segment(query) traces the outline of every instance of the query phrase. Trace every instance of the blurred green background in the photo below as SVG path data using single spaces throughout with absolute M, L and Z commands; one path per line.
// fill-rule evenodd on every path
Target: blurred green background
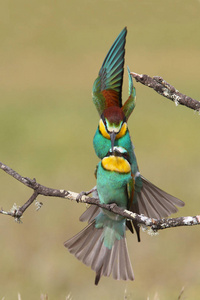
M 153 0 L 128 0 L 20 1 L 1 1 L 0 20 L 0 142 L 0 160 L 24 176 L 37 179 L 39 183 L 50 187 L 67 189 L 77 192 L 89 189 L 95 185 L 94 170 L 98 160 L 93 150 L 92 141 L 99 118 L 91 99 L 92 86 L 105 56 L 111 45 L 124 26 L 128 27 L 126 50 L 126 64 L 135 72 L 161 76 L 180 91 L 199 100 L 200 58 L 200 0 L 171 0 L 167 1 Z M 94 272 L 77 260 L 63 246 L 63 242 L 78 232 L 84 225 L 77 220 L 86 206 L 61 199 L 39 197 L 44 204 L 40 211 L 35 212 L 34 204 L 25 214 L 21 225 L 16 224 L 13 219 L 0 214 L 0 299 L 16 299 L 19 291 L 23 299 L 40 299 L 40 293 L 47 293 L 50 299 L 65 299 L 70 292 L 74 299 L 155 299 L 156 293 L 160 299 L 177 299 L 182 287 L 185 287 L 184 298 L 189 299 L 199 299 L 200 289 L 200 238 L 199 227 L 165 230 L 153 238 L 142 232 L 142 242 L 137 244 L 136 235 L 127 234 L 129 250 L 135 275 L 135 282 L 115 281 L 111 278 L 102 278 L 98 287 L 94 286 Z M 199 197 L 200 193 L 200 145 L 199 132 L 200 116 L 189 109 L 179 106 L 163 98 L 147 87 L 135 83 L 137 91 L 137 106 L 129 121 L 129 127 L 135 147 L 141 173 L 158 186 L 185 201 L 186 205 L 176 216 L 196 215 L 200 213 Z M 25 187 L 1 171 L 0 176 L 0 206 L 8 211 L 14 203 L 21 206 L 31 194 L 31 190 Z M 123 97 L 127 99 L 128 83 L 127 74 L 125 74 Z

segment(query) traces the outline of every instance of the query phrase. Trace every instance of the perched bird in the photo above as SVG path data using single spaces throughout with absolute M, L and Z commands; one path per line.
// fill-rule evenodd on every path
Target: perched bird
M 100 119 L 98 127 L 94 137 L 93 143 L 96 154 L 101 160 L 97 167 L 96 175 L 97 179 L 97 192 L 100 202 L 106 204 L 115 203 L 121 207 L 146 216 L 159 219 L 168 216 L 177 211 L 176 206 L 182 207 L 185 203 L 163 191 L 151 183 L 142 176 L 139 171 L 136 158 L 128 129 L 127 122 L 135 106 L 136 94 L 131 75 L 128 68 L 129 86 L 129 96 L 126 102 L 122 106 L 122 90 L 124 67 L 125 44 L 126 40 L 127 29 L 125 27 L 115 41 L 108 53 L 99 72 L 98 76 L 93 85 L 93 101 L 100 115 Z M 126 226 L 132 233 L 134 225 L 138 239 L 140 242 L 139 228 L 136 223 L 125 219 L 106 210 L 101 209 L 92 204 L 80 217 L 80 221 L 88 221 L 88 226 L 79 233 L 64 243 L 65 247 L 80 260 L 85 264 L 91 267 L 96 273 L 95 284 L 97 285 L 102 276 L 108 276 L 112 273 L 114 279 L 133 280 L 134 277 L 127 249 L 125 234 Z M 91 193 L 89 192 L 83 192 L 79 195 Z
M 103 209 L 99 209 L 98 215 L 92 217 L 89 221 L 89 225 L 76 235 L 64 243 L 65 247 L 73 254 L 86 265 L 91 267 L 96 273 L 95 284 L 97 285 L 102 275 L 103 276 L 108 276 L 112 273 L 114 279 L 130 280 L 134 280 L 134 276 L 127 248 L 125 235 L 126 225 L 126 218 Z M 129 208 L 132 185 L 131 166 L 128 153 L 123 147 L 113 147 L 99 163 L 97 169 L 97 190 L 100 202 L 106 204 L 116 203 L 119 206 L 125 209 Z
M 127 28 L 124 28 L 114 42 L 104 60 L 98 76 L 93 85 L 93 101 L 100 116 L 100 121 L 93 140 L 94 149 L 97 155 L 100 159 L 103 159 L 109 150 L 115 146 L 120 146 L 126 149 L 130 157 L 134 192 L 132 195 L 130 210 L 139 214 L 143 214 L 149 217 L 158 218 L 166 217 L 173 213 L 177 212 L 176 206 L 184 206 L 184 202 L 176 198 L 161 190 L 147 180 L 140 174 L 136 158 L 134 151 L 134 147 L 131 140 L 127 124 L 127 121 L 131 114 L 135 106 L 136 96 L 136 92 L 133 84 L 132 77 L 128 68 L 129 88 L 129 96 L 127 101 L 122 106 L 122 89 L 124 69 L 125 43 L 126 42 Z M 139 227 L 133 222 L 138 238 L 140 242 Z M 86 217 L 89 218 L 90 212 L 89 210 Z

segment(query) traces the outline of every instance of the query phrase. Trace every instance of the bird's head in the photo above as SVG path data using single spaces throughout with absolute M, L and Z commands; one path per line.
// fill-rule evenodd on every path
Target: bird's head
M 101 116 L 101 118 L 99 122 L 99 130 L 102 135 L 106 138 L 111 140 L 111 149 L 113 150 L 115 140 L 120 138 L 124 136 L 126 134 L 127 130 L 127 125 L 125 116 L 121 108 L 116 106 L 112 106 L 105 109 Z

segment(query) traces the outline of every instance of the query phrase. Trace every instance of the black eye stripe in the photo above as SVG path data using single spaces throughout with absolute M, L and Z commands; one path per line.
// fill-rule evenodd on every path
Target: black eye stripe
M 102 113 L 101 118 L 102 120 L 105 126 L 106 126 L 106 121 L 104 115 Z
M 113 155 L 118 157 L 122 157 L 126 160 L 127 160 L 129 164 L 131 164 L 130 160 L 130 156 L 129 156 L 128 152 L 125 152 L 123 153 L 115 149 L 114 150 L 113 152 L 109 150 L 106 156 L 104 157 L 108 157 Z

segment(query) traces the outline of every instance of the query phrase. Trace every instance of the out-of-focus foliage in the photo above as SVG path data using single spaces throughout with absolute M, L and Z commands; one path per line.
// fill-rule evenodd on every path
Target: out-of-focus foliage
M 161 76 L 182 92 L 199 100 L 200 60 L 200 41 L 199 37 L 200 19 L 200 1 L 117 0 L 33 1 L 12 1 L 1 1 L 0 20 L 1 45 L 0 50 L 0 160 L 14 169 L 24 176 L 34 177 L 41 183 L 50 187 L 63 188 L 76 191 L 88 190 L 95 185 L 94 170 L 98 161 L 93 149 L 92 140 L 99 118 L 91 99 L 92 86 L 104 58 L 112 43 L 124 26 L 128 27 L 126 51 L 126 61 L 131 71 Z M 111 278 L 102 278 L 99 287 L 94 286 L 94 273 L 71 255 L 63 246 L 63 242 L 79 231 L 85 225 L 78 221 L 79 216 L 85 209 L 84 205 L 69 202 L 62 199 L 38 198 L 45 204 L 37 214 L 32 206 L 23 217 L 23 224 L 17 225 L 10 217 L 0 216 L 0 235 L 1 239 L 0 256 L 0 298 L 16 299 L 19 291 L 22 299 L 39 299 L 41 293 L 47 293 L 50 299 L 64 299 L 70 293 L 74 299 L 123 299 L 126 290 L 128 299 L 152 299 L 156 293 L 163 299 L 177 299 L 182 287 L 186 286 L 184 294 L 187 299 L 197 299 L 200 292 L 200 262 L 199 258 L 200 244 L 199 227 L 165 230 L 154 238 L 142 233 L 142 243 L 137 243 L 136 236 L 127 233 L 129 249 L 135 275 L 135 281 L 126 283 L 115 281 Z M 186 206 L 177 215 L 194 215 L 200 213 L 199 197 L 200 193 L 200 142 L 199 138 L 200 116 L 185 107 L 177 107 L 148 88 L 135 83 L 137 91 L 137 105 L 129 121 L 129 128 L 131 132 L 141 173 L 155 184 L 186 202 Z M 31 194 L 30 190 L 8 176 L 4 172 L 0 172 L 0 204 L 6 211 L 16 202 L 19 206 L 26 201 Z M 125 100 L 128 89 L 126 73 L 123 94 Z

